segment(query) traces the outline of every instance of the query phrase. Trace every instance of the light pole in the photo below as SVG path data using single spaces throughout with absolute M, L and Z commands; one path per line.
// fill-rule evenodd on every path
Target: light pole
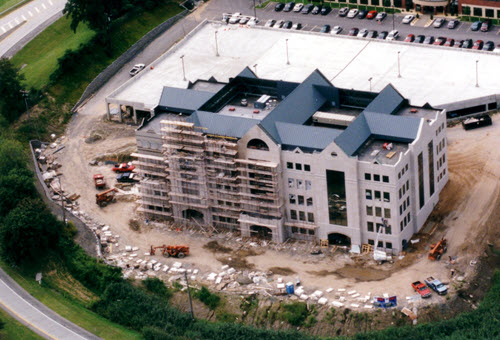
M 400 51 L 398 51 L 398 78 L 401 78 L 400 67 Z
M 476 85 L 474 86 L 479 87 L 478 80 L 478 64 L 479 60 L 476 60 Z
M 372 78 L 371 76 L 368 80 L 369 81 L 370 89 L 370 93 L 372 90 Z
M 190 308 L 191 319 L 194 320 L 194 316 L 192 302 L 191 298 L 190 289 L 187 276 L 187 272 L 184 272 L 184 273 L 188 295 L 189 300 Z
M 255 74 L 257 75 L 257 65 L 259 64 L 257 64 L 253 65 L 253 66 L 255 70 Z
M 288 39 L 286 39 L 286 49 L 287 65 L 288 65 L 290 64 L 289 60 L 288 45 Z
M 216 56 L 219 57 L 218 46 L 217 35 L 218 31 L 216 29 L 215 34 L 215 42 L 216 52 Z
M 255 0 L 253 0 L 254 4 L 254 15 L 255 19 L 257 19 L 256 12 L 256 5 Z
M 58 181 L 59 187 L 59 194 L 61 201 L 62 214 L 63 222 L 66 225 L 65 211 L 64 202 L 62 186 L 59 177 L 56 177 Z
M 392 4 L 391 2 L 392 8 L 392 20 L 393 32 L 395 29 L 394 14 L 394 3 L 393 1 L 395 0 L 392 0 Z
M 184 62 L 184 55 L 180 56 L 180 58 L 182 62 L 183 76 L 183 80 L 186 81 L 185 67 Z

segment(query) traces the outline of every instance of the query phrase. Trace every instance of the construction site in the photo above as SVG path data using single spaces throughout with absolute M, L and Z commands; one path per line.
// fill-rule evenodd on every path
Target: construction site
M 286 301 L 297 300 L 324 306 L 364 311 L 376 309 L 378 299 L 397 297 L 397 308 L 413 319 L 420 309 L 433 304 L 443 304 L 474 280 L 488 244 L 497 245 L 499 200 L 499 153 L 494 143 L 499 139 L 499 115 L 492 115 L 493 125 L 467 132 L 458 125 L 440 128 L 446 121 L 446 111 L 419 107 L 416 114 L 407 103 L 392 109 L 407 123 L 406 114 L 419 122 L 423 147 L 410 150 L 417 142 L 416 136 L 385 136 L 395 149 L 382 151 L 384 163 L 363 167 L 353 173 L 352 168 L 332 168 L 332 160 L 325 160 L 331 170 L 321 165 L 319 152 L 303 152 L 322 148 L 329 156 L 347 154 L 341 143 L 329 145 L 350 128 L 330 133 L 322 144 L 317 139 L 316 126 L 307 126 L 306 138 L 294 144 L 299 136 L 291 123 L 276 133 L 258 130 L 272 114 L 256 119 L 251 101 L 250 118 L 236 117 L 230 107 L 240 108 L 241 99 L 218 108 L 231 122 L 213 119 L 204 113 L 212 110 L 206 102 L 190 112 L 172 113 L 173 104 L 167 100 L 167 109 L 133 123 L 133 114 L 138 112 L 119 105 L 120 114 L 132 113 L 127 124 L 115 122 L 108 113 L 110 102 L 101 93 L 81 107 L 64 136 L 56 136 L 53 141 L 36 152 L 49 167 L 41 166 L 55 201 L 65 202 L 65 209 L 82 219 L 95 233 L 106 262 L 123 268 L 124 277 L 140 279 L 159 277 L 167 282 L 198 287 L 204 285 L 229 296 L 258 296 Z M 436 182 L 430 192 L 429 174 L 425 168 L 425 202 L 419 203 L 418 159 L 423 149 L 425 165 L 439 163 L 444 151 L 446 165 L 437 165 L 433 174 Z M 407 178 L 411 180 L 412 209 L 421 204 L 409 219 L 406 212 L 399 213 L 398 191 Z M 448 295 L 432 292 L 429 299 L 411 285 L 427 278 L 439 279 L 447 288 Z M 198 91 L 203 85 L 207 101 L 232 80 L 215 77 L 219 82 L 200 81 Z M 361 185 L 366 172 L 386 177 L 393 188 Z M 380 223 L 378 213 L 360 217 L 368 200 L 376 201 L 372 208 L 390 209 L 386 222 Z M 336 178 L 338 171 L 345 174 L 347 187 L 328 192 L 327 178 Z M 303 82 L 308 76 L 294 74 L 297 85 L 290 85 L 280 103 L 294 90 L 307 86 L 327 86 Z M 367 104 L 353 115 L 371 118 Z M 385 84 L 367 97 L 372 101 L 385 90 Z M 136 174 L 137 178 L 123 179 L 120 169 Z M 367 148 L 357 154 L 358 158 L 369 157 L 373 149 Z M 430 150 L 436 150 L 431 159 L 426 153 L 430 139 L 435 141 Z M 413 169 L 398 177 L 406 166 L 405 156 Z M 196 101 L 185 92 L 184 104 Z M 288 173 L 294 173 L 294 188 L 290 186 Z M 322 104 L 312 110 L 311 116 L 326 107 Z M 236 78 L 242 70 L 235 70 L 227 78 Z M 365 169 L 387 167 L 394 172 Z M 312 171 L 299 175 L 307 164 Z M 375 257 L 377 249 L 383 252 L 384 258 Z M 371 146 L 382 150 L 376 139 Z M 390 202 L 385 201 L 384 193 L 390 194 Z M 307 197 L 307 180 L 312 187 Z M 291 156 L 287 160 L 275 152 Z M 166 246 L 187 247 L 173 250 Z M 192 113 L 204 105 L 203 112 Z M 392 151 L 398 156 L 384 157 Z M 323 92 L 325 103 L 331 101 Z M 470 307 L 477 302 L 470 297 Z M 409 132 L 413 123 L 404 127 Z

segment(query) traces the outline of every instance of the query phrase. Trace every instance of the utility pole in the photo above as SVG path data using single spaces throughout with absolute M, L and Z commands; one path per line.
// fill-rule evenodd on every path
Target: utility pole
M 478 80 L 478 64 L 479 60 L 476 60 L 476 85 L 474 86 L 479 87 Z
M 372 77 L 371 77 L 367 80 L 369 81 L 369 87 L 370 85 L 369 89 L 370 87 L 370 93 L 372 90 Z
M 191 317 L 194 321 L 194 316 L 192 302 L 190 291 L 190 289 L 187 276 L 187 272 L 185 270 L 184 274 L 187 288 L 188 294 L 188 298 L 189 300 L 190 310 Z
M 253 65 L 253 66 L 255 70 L 255 74 L 257 75 L 257 65 L 259 64 L 257 64 Z
M 395 28 L 395 24 L 394 19 L 395 21 L 394 16 L 394 3 L 393 1 L 395 0 L 392 0 L 392 4 L 391 2 L 392 8 L 392 21 L 393 31 Z
M 59 194 L 61 202 L 62 213 L 63 223 L 66 225 L 65 211 L 64 202 L 62 186 L 59 177 L 57 177 L 58 182 L 59 186 Z
M 183 76 L 183 80 L 186 81 L 185 67 L 184 62 L 184 55 L 180 56 L 180 58 L 182 62 Z
M 287 65 L 288 65 L 290 64 L 289 60 L 288 45 L 288 39 L 286 39 L 286 49 Z
M 253 0 L 254 4 L 254 16 L 257 20 L 256 9 L 256 5 L 255 0 Z
M 218 46 L 217 35 L 218 31 L 216 29 L 215 34 L 215 42 L 216 52 L 216 56 L 219 57 Z

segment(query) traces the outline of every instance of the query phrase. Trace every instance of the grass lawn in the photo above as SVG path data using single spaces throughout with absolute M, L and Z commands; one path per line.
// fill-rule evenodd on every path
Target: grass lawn
M 30 329 L 19 322 L 2 309 L 0 307 L 0 320 L 4 323 L 4 327 L 0 331 L 0 339 L 14 339 L 33 340 L 44 339 L 38 335 Z
M 70 29 L 70 20 L 64 16 L 42 32 L 11 59 L 15 66 L 19 67 L 26 65 L 21 71 L 26 78 L 26 84 L 30 87 L 41 88 L 48 83 L 50 76 L 57 67 L 57 59 L 61 57 L 68 49 L 75 50 L 80 44 L 88 42 L 95 34 L 95 33 L 83 24 L 79 24 L 76 34 Z
M 1 13 L 12 7 L 24 1 L 25 0 L 0 0 L 0 13 Z M 26 2 L 28 2 L 27 0 Z
M 53 274 L 58 271 L 55 269 L 44 275 L 42 282 L 48 282 L 40 285 L 31 277 L 12 268 L 2 261 L 0 261 L 0 265 L 9 275 L 13 279 L 29 293 L 48 307 L 63 317 L 96 335 L 105 339 L 141 339 L 140 333 L 136 332 L 111 322 L 87 309 L 84 305 L 93 294 L 88 292 L 86 289 L 68 275 L 63 273 Z M 5 339 L 24 339 L 24 337 L 8 337 Z M 56 287 L 57 291 L 48 287 Z

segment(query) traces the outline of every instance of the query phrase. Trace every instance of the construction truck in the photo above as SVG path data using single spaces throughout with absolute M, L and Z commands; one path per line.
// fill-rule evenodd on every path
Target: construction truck
M 101 174 L 96 174 L 92 176 L 94 177 L 93 178 L 94 184 L 96 188 L 97 189 L 101 189 L 105 188 L 106 184 L 105 179 L 104 181 L 104 176 Z
M 430 250 L 428 256 L 429 259 L 434 261 L 435 260 L 440 260 L 443 254 L 446 252 L 447 248 L 447 240 L 443 237 L 439 242 L 435 244 L 431 244 Z
M 156 246 L 156 247 L 151 245 L 150 251 L 150 255 L 155 255 L 156 251 L 156 250 L 160 250 L 162 255 L 165 257 L 174 257 L 183 258 L 187 255 L 189 255 L 189 246 L 181 245 L 183 246 L 166 246 L 168 245 Z
M 434 278 L 434 277 L 431 276 L 427 278 L 424 281 L 427 285 L 429 287 L 433 290 L 437 292 L 439 295 L 443 295 L 447 294 L 447 287 L 439 280 Z
M 116 200 L 115 195 L 118 191 L 116 188 L 112 188 L 101 193 L 96 194 L 96 204 L 97 204 L 101 207 L 106 207 L 108 203 L 117 201 Z

